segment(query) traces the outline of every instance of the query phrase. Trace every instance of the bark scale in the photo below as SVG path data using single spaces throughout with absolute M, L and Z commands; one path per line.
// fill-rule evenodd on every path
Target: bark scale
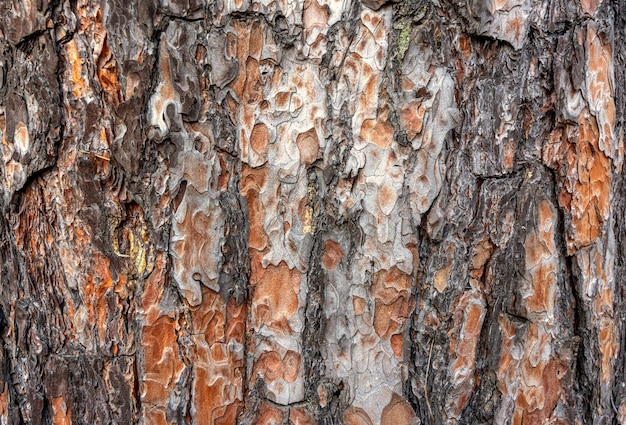
M 8 0 L 0 5 L 0 116 L 2 188 L 0 230 L 0 423 L 290 424 L 539 424 L 626 423 L 624 292 L 626 271 L 625 188 L 623 170 L 624 69 L 626 6 L 618 0 L 399 1 L 369 0 L 235 1 Z

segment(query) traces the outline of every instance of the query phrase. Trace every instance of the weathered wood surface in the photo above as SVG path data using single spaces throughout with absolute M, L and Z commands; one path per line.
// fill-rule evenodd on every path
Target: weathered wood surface
M 0 231 L 0 423 L 288 424 L 626 424 L 624 293 L 626 275 L 625 188 L 623 172 L 624 65 L 626 5 L 620 0 L 402 0 L 306 0 L 302 1 L 198 0 L 6 0 L 0 3 L 0 168 L 2 185 Z

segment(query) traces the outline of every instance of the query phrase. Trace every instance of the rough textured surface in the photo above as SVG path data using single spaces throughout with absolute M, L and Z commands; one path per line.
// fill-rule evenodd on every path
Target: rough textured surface
M 626 358 L 625 311 L 626 242 L 623 144 L 626 8 L 620 0 L 439 0 L 169 1 L 8 0 L 0 3 L 0 258 L 0 423 L 287 424 L 626 424 Z

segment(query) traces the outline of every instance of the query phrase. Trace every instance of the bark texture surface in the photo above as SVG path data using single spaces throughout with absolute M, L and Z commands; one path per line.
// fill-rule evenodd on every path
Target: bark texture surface
M 467 424 L 626 424 L 626 225 L 626 189 L 623 168 L 626 4 L 619 0 L 259 0 L 7 0 L 0 2 L 0 424 Z

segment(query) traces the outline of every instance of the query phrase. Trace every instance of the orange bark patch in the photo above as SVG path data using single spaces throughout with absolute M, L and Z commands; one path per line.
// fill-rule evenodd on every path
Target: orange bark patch
M 100 84 L 109 97 L 110 102 L 117 106 L 122 100 L 122 91 L 118 79 L 117 62 L 107 44 L 106 35 L 105 37 L 100 55 L 97 64 L 97 73 Z
M 236 423 L 238 418 L 244 407 L 242 402 L 237 401 L 217 409 L 215 413 L 213 423 L 216 425 L 230 425 Z
M 157 304 L 164 288 L 164 284 L 163 282 L 164 276 L 163 272 L 164 268 L 164 257 L 162 252 L 158 252 L 155 261 L 155 268 L 146 281 L 144 287 L 144 291 L 142 295 L 141 301 L 143 312 L 144 310 L 146 324 L 153 324 L 158 318 L 160 314 L 160 309 Z
M 391 336 L 390 341 L 392 349 L 396 358 L 400 358 L 402 354 L 403 344 L 403 335 L 401 334 L 395 334 Z
M 301 357 L 298 353 L 291 350 L 288 350 L 283 359 L 284 369 L 283 375 L 286 382 L 291 383 L 295 382 L 298 376 L 300 371 L 300 367 Z
M 553 311 L 555 307 L 557 266 L 556 259 L 556 248 L 554 238 L 554 230 L 556 223 L 556 217 L 551 205 L 547 200 L 542 200 L 538 206 L 537 228 L 525 238 L 525 260 L 528 279 L 527 287 L 524 291 L 524 305 L 527 310 L 528 314 L 547 314 Z
M 250 144 L 253 150 L 259 155 L 264 157 L 267 153 L 270 137 L 269 131 L 267 127 L 264 123 L 257 123 L 253 128 L 250 137 Z
M 492 8 L 493 6 L 493 12 L 496 12 L 501 10 L 506 6 L 507 2 L 507 0 L 494 0 L 491 3 Z
M 516 328 L 503 314 L 500 318 L 500 327 L 502 334 L 501 356 L 498 371 L 498 387 L 504 396 L 512 398 L 515 403 L 514 423 L 542 423 L 553 415 L 558 400 L 561 396 L 562 380 L 572 359 L 560 359 L 552 357 L 553 336 L 545 330 L 545 322 L 537 323 L 532 322 L 527 325 L 525 334 L 516 333 Z
M 459 418 L 469 398 L 474 390 L 475 378 L 475 368 L 476 350 L 485 315 L 485 305 L 481 294 L 476 291 L 464 292 L 456 304 L 454 327 L 461 327 L 457 339 L 455 334 L 450 334 L 450 375 L 453 388 L 446 400 L 446 405 L 449 412 L 449 417 Z
M 191 314 L 192 320 L 191 326 L 194 334 L 204 334 L 206 342 L 210 345 L 220 342 L 225 342 L 225 321 L 223 300 L 220 294 L 203 285 L 201 286 L 203 303 L 193 309 Z
M 516 149 L 516 143 L 511 140 L 504 143 L 503 150 L 503 158 L 502 163 L 505 169 L 510 170 L 513 168 Z
M 407 295 L 411 287 L 411 281 L 410 276 L 394 266 L 388 270 L 382 270 L 376 273 L 373 279 L 374 283 L 371 289 L 372 293 L 375 298 L 388 303 L 394 301 L 400 296 Z
M 529 388 L 524 392 L 520 392 L 520 398 L 523 398 L 518 405 L 524 412 L 524 423 L 541 423 L 551 416 L 561 392 L 560 387 L 560 379 L 557 374 L 558 366 L 556 361 L 551 361 L 546 365 L 541 374 L 541 387 Z
M 94 271 L 96 272 L 94 277 L 94 287 L 95 291 L 94 295 L 95 307 L 93 304 L 86 302 L 85 304 L 96 310 L 94 312 L 98 328 L 101 346 L 106 345 L 106 332 L 108 320 L 107 319 L 108 307 L 106 298 L 106 293 L 110 290 L 113 285 L 110 267 L 110 260 L 99 253 L 94 255 L 93 264 Z
M 525 305 L 529 312 L 536 313 L 547 313 L 553 310 L 555 302 L 556 280 L 556 268 L 554 264 L 542 264 L 536 269 L 532 279 L 532 293 L 525 301 Z
M 166 418 L 166 411 L 165 407 L 159 406 L 151 406 L 145 409 L 144 408 L 144 412 L 143 419 L 144 417 L 144 422 L 153 425 L 169 425 L 170 423 Z
M 282 424 L 284 415 L 282 411 L 273 407 L 272 407 L 265 403 L 262 403 L 259 408 L 255 417 L 254 423 L 260 425 L 273 425 Z
M 402 90 L 406 92 L 410 92 L 414 90 L 415 89 L 415 85 L 411 79 L 405 76 L 402 76 L 401 82 L 401 86 Z
M 150 423 L 163 424 L 168 423 L 165 419 L 165 408 L 169 400 L 169 394 L 173 389 L 184 367 L 180 359 L 178 350 L 176 329 L 177 325 L 174 319 L 164 315 L 158 304 L 163 290 L 163 256 L 160 252 L 157 256 L 155 269 L 147 281 L 142 298 L 143 309 L 146 313 L 146 326 L 142 328 L 141 343 L 144 353 L 145 368 L 144 379 L 142 383 L 142 402 L 154 406 L 146 411 L 146 420 Z
M 196 417 L 210 419 L 208 423 L 217 424 L 233 424 L 238 414 L 242 409 L 241 394 L 243 362 L 241 358 L 235 358 L 229 351 L 229 345 L 220 343 L 213 344 L 209 350 L 206 344 L 198 343 L 193 360 L 194 365 L 193 390 L 193 401 L 196 413 Z
M 300 162 L 305 165 L 310 165 L 317 159 L 319 151 L 319 141 L 317 135 L 317 133 L 314 128 L 312 128 L 306 132 L 298 134 L 296 141 L 300 154 Z
M 409 103 L 400 110 L 400 121 L 406 132 L 409 140 L 413 139 L 418 134 L 422 132 L 424 114 L 426 109 L 417 100 Z
M 263 250 L 266 248 L 268 241 L 267 235 L 264 228 L 264 208 L 258 196 L 258 192 L 250 191 L 247 196 L 249 217 L 250 221 L 249 246 L 251 248 L 259 250 Z
M 365 312 L 366 306 L 366 301 L 363 297 L 354 296 L 353 299 L 353 306 L 355 313 L 357 316 L 361 315 Z
M 374 328 L 378 336 L 382 338 L 390 337 L 394 333 L 401 333 L 405 324 L 412 307 L 412 300 L 410 300 L 410 276 L 399 270 L 396 266 L 388 270 L 382 270 L 374 274 L 373 283 L 370 289 L 371 293 L 375 300 Z
M 372 421 L 368 415 L 363 409 L 352 406 L 345 410 L 343 417 L 344 423 L 346 425 L 373 425 Z
M 322 408 L 326 407 L 328 399 L 327 396 L 327 391 L 325 386 L 321 384 L 319 384 L 317 388 L 317 393 L 319 401 L 319 403 Z
M 52 397 L 53 422 L 54 425 L 71 425 L 71 413 L 67 407 L 65 400 L 61 397 Z
M 0 417 L 6 417 L 8 414 L 8 384 L 4 383 L 2 391 L 0 394 Z
M 282 378 L 283 374 L 283 365 L 282 360 L 279 354 L 273 350 L 269 352 L 265 352 L 260 355 L 255 365 L 257 371 L 254 375 L 261 374 L 266 382 L 271 382 L 277 379 Z
M 505 26 L 504 30 L 507 37 L 513 40 L 520 40 L 522 35 L 521 33 L 523 28 L 523 24 L 520 16 L 513 15 L 508 17 L 505 21 Z
M 250 221 L 249 247 L 258 250 L 264 250 L 268 244 L 268 239 L 264 229 L 264 208 L 259 198 L 259 192 L 265 188 L 268 176 L 267 166 L 254 169 L 244 164 L 242 174 L 240 191 L 247 199 L 249 219 Z
M 256 59 L 249 57 L 246 62 L 246 82 L 244 87 L 243 100 L 244 104 L 251 105 L 256 105 L 263 100 L 263 85 L 261 79 L 259 67 L 259 63 Z
M 591 110 L 597 118 L 600 132 L 599 149 L 616 160 L 616 143 L 614 132 L 616 112 L 614 101 L 613 55 L 611 43 L 606 42 L 604 34 L 598 32 L 591 26 L 587 27 L 586 47 L 588 54 L 588 72 L 586 80 L 587 90 L 590 98 L 589 103 Z M 617 158 L 620 163 L 622 158 Z
M 494 250 L 493 244 L 489 240 L 485 239 L 474 247 L 474 252 L 471 263 L 470 268 L 471 275 L 476 279 L 480 279 L 484 273 L 484 269 L 485 265 L 490 258 Z
M 241 190 L 242 195 L 247 196 L 249 191 L 254 191 L 258 192 L 262 191 L 265 187 L 267 182 L 268 176 L 268 172 L 267 167 L 252 168 L 251 166 L 244 165 L 242 172 L 241 183 Z
M 517 333 L 517 329 L 514 324 L 510 321 L 507 315 L 501 313 L 499 320 L 499 326 L 502 339 L 500 350 L 500 358 L 497 372 L 498 382 L 497 387 L 503 395 L 511 397 L 515 395 L 516 387 L 513 385 L 518 374 L 519 360 L 519 356 L 517 350 L 513 351 L 514 343 L 514 339 Z M 513 356 L 514 352 L 516 355 L 515 359 Z
M 446 265 L 442 268 L 438 270 L 434 273 L 433 280 L 433 286 L 439 293 L 443 293 L 446 289 L 448 285 L 448 282 L 452 268 L 452 263 L 455 249 L 453 244 L 448 244 L 446 251 Z
M 386 215 L 390 215 L 398 199 L 398 195 L 395 191 L 392 185 L 388 184 L 383 184 L 378 191 L 379 205 L 381 212 Z
M 585 109 L 579 119 L 579 139 L 576 145 L 577 160 L 576 169 L 578 175 L 571 191 L 573 195 L 571 204 L 572 212 L 572 234 L 568 243 L 578 248 L 587 246 L 597 239 L 600 233 L 602 223 L 608 218 L 611 181 L 610 160 L 598 147 L 599 134 L 596 119 Z
M 243 356 L 233 349 L 233 341 L 243 345 L 245 309 L 244 305 L 236 305 L 234 298 L 230 298 L 228 304 L 224 303 L 221 295 L 203 286 L 203 303 L 191 312 L 192 323 L 187 325 L 191 327 L 195 348 L 191 359 L 194 365 L 193 388 L 193 402 L 198 417 L 210 419 L 210 423 L 229 424 L 233 422 L 242 408 L 242 402 Z
M 364 121 L 362 125 L 360 134 L 361 138 L 367 142 L 374 144 L 380 148 L 384 149 L 389 147 L 393 139 L 393 128 L 389 122 L 385 119 L 379 119 L 369 119 Z
M 592 244 L 601 235 L 603 226 L 608 218 L 612 180 L 612 165 L 621 166 L 621 145 L 616 139 L 614 132 L 615 122 L 614 85 L 612 69 L 613 64 L 611 44 L 606 42 L 603 35 L 588 24 L 585 34 L 582 30 L 577 42 L 584 44 L 587 54 L 587 68 L 585 82 L 589 107 L 582 110 L 578 118 L 577 127 L 567 126 L 553 131 L 543 153 L 544 161 L 553 168 L 560 169 L 564 177 L 564 190 L 559 197 L 559 202 L 571 215 L 571 225 L 566 229 L 568 254 L 572 254 L 581 249 Z M 595 0 L 590 0 L 582 4 L 589 11 L 594 9 Z M 611 157 L 615 162 L 611 165 Z
M 436 271 L 433 278 L 433 284 L 435 288 L 439 293 L 443 293 L 447 287 L 448 283 L 449 276 L 451 271 L 451 263 L 442 269 Z
M 259 60 L 262 52 L 264 36 L 263 38 L 263 24 L 259 21 L 253 21 L 250 25 L 249 48 L 248 46 L 250 56 L 258 60 Z
M 289 107 L 292 94 L 291 92 L 280 92 L 276 94 L 274 99 L 276 110 L 281 111 L 285 111 L 289 110 Z
M 226 311 L 227 315 L 227 326 L 225 331 L 226 337 L 226 341 L 234 340 L 243 344 L 244 340 L 247 317 L 247 309 L 245 304 L 237 304 L 236 299 L 232 296 L 228 302 Z
M 304 29 L 305 39 L 310 45 L 313 40 L 311 36 L 315 35 L 315 30 L 322 31 L 328 21 L 329 15 L 329 9 L 327 5 L 321 6 L 317 0 L 305 0 L 304 3 L 302 18 L 305 30 Z
M 292 408 L 290 411 L 290 425 L 316 425 L 316 421 L 313 418 L 310 413 L 308 413 L 305 409 L 301 408 Z
M 154 324 L 144 327 L 142 333 L 142 345 L 144 353 L 145 376 L 142 388 L 142 403 L 162 406 L 166 406 L 169 400 L 169 394 L 174 388 L 184 367 L 181 361 L 177 343 L 176 324 L 175 320 L 167 316 L 161 316 Z
M 321 261 L 322 266 L 328 271 L 333 271 L 337 266 L 340 262 L 344 255 L 343 251 L 341 247 L 338 243 L 330 239 L 325 242 L 324 249 L 322 256 Z
M 258 62 L 256 63 L 257 67 L 257 75 L 250 75 L 247 73 L 253 71 L 255 59 L 250 57 L 251 51 L 255 49 L 254 44 L 251 50 L 251 44 L 260 40 L 251 40 L 251 35 L 252 29 L 250 25 L 241 21 L 232 22 L 234 33 L 231 32 L 227 33 L 226 52 L 229 57 L 237 59 L 239 64 L 247 64 L 244 66 L 240 66 L 238 74 L 229 86 L 235 93 L 238 99 L 242 99 L 246 103 L 255 96 L 250 96 L 248 90 L 254 87 L 258 76 L 260 81 L 260 74 L 258 71 Z M 249 57 L 254 62 L 248 62 Z
M 459 37 L 459 47 L 464 56 L 467 57 L 471 54 L 471 40 L 470 38 L 466 36 L 461 34 Z
M 478 336 L 482 327 L 482 323 L 484 308 L 477 304 L 470 304 L 466 314 L 466 318 L 464 326 L 464 338 L 474 338 Z
M 383 410 L 381 418 L 381 425 L 411 425 L 415 417 L 415 414 L 409 403 L 397 394 L 394 393 L 390 402 Z
M 67 61 L 70 65 L 69 70 L 69 78 L 71 85 L 71 91 L 75 98 L 79 98 L 83 97 L 86 89 L 85 84 L 85 80 L 82 76 L 82 66 L 83 62 L 77 48 L 75 39 L 73 37 L 69 42 L 65 44 L 67 51 Z
M 226 396 L 225 391 L 225 380 L 221 377 L 214 377 L 209 374 L 205 368 L 194 368 L 194 372 L 193 391 L 194 389 L 193 399 L 197 417 L 200 418 L 212 418 L 218 408 L 224 405 Z
M 617 353 L 617 345 L 616 328 L 613 322 L 608 318 L 601 320 L 598 338 L 599 346 L 602 357 L 601 368 L 601 377 L 603 382 L 608 383 L 614 378 L 613 373 L 613 361 Z
M 278 266 L 269 265 L 264 270 L 259 263 L 252 271 L 251 280 L 255 286 L 252 302 L 252 320 L 255 327 L 269 326 L 283 332 L 291 333 L 292 331 L 288 323 L 297 310 L 301 275 L 298 270 L 290 268 L 282 261 Z

